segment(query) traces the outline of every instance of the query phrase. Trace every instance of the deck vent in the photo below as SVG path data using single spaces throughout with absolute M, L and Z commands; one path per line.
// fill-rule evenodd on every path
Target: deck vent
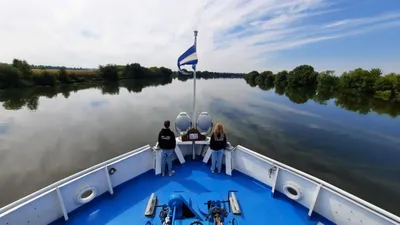
M 153 217 L 154 215 L 155 210 L 157 202 L 157 198 L 154 193 L 152 193 L 147 204 L 145 212 L 145 216 L 148 217 Z

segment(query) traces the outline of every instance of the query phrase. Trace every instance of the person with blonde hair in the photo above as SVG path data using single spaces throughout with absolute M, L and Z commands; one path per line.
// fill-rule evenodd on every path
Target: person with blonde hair
M 214 131 L 211 137 L 210 142 L 210 149 L 212 150 L 211 159 L 212 159 L 211 172 L 214 173 L 215 171 L 215 167 L 217 167 L 219 173 L 221 172 L 223 153 L 224 155 L 224 150 L 226 147 L 227 142 L 226 135 L 224 132 L 222 124 L 218 123 L 217 123 L 214 129 Z

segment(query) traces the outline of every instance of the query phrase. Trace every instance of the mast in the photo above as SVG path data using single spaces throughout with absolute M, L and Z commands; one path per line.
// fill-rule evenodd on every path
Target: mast
M 193 107 L 192 124 L 192 128 L 196 128 L 196 66 L 195 64 L 193 68 L 194 70 L 194 82 L 193 101 Z M 196 49 L 196 55 L 197 53 L 197 36 L 198 32 L 196 29 L 194 32 L 194 45 Z

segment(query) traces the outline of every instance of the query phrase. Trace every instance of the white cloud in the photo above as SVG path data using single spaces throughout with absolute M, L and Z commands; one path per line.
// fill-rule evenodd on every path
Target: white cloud
M 362 26 L 374 24 L 378 25 L 391 22 L 394 27 L 398 25 L 399 14 L 387 14 L 364 18 L 347 19 L 320 24 L 313 22 L 313 17 L 320 17 L 338 10 L 330 6 L 327 0 L 269 0 L 237 1 L 193 0 L 189 2 L 184 0 L 153 1 L 131 0 L 72 0 L 64 1 L 42 0 L 33 1 L 25 0 L 0 0 L 0 61 L 10 62 L 14 58 L 25 58 L 29 63 L 90 67 L 96 67 L 100 64 L 114 63 L 121 64 L 138 62 L 146 66 L 166 66 L 176 70 L 176 58 L 193 43 L 193 30 L 199 30 L 198 44 L 199 70 L 244 72 L 256 69 L 262 69 L 275 52 L 326 40 L 357 34 L 375 29 Z

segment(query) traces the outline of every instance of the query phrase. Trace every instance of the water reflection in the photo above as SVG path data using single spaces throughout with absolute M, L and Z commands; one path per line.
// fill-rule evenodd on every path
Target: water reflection
M 277 86 L 275 89 L 275 93 L 279 95 L 284 95 L 288 97 L 291 102 L 298 104 L 303 104 L 311 100 L 322 105 L 327 105 L 328 100 L 334 99 L 335 105 L 344 109 L 351 111 L 357 112 L 364 115 L 373 112 L 380 114 L 386 114 L 394 118 L 400 115 L 400 101 L 385 101 L 378 99 L 372 97 L 374 96 L 370 96 L 364 97 L 356 96 L 344 93 L 340 93 L 329 90 L 319 90 L 315 87 L 306 87 L 294 88 Z M 246 81 L 250 87 L 254 87 L 258 86 L 262 90 L 268 91 L 274 88 L 274 85 L 268 86 L 264 84 L 258 85 L 254 82 L 250 81 Z
M 123 80 L 119 82 L 105 82 L 89 83 L 69 85 L 65 85 L 53 87 L 39 87 L 35 88 L 13 89 L 0 92 L 0 102 L 2 102 L 5 109 L 10 110 L 18 110 L 25 106 L 31 110 L 37 110 L 39 106 L 39 97 L 43 96 L 50 99 L 56 96 L 61 93 L 67 100 L 69 97 L 71 92 L 76 92 L 80 90 L 89 89 L 87 88 L 99 89 L 103 95 L 109 94 L 112 95 L 118 95 L 121 87 L 125 88 L 129 92 L 140 93 L 144 88 L 153 86 L 164 85 L 168 84 L 172 82 L 172 78 L 157 78 L 159 79 L 145 80 L 137 80 L 131 79 L 127 80 Z
M 400 120 L 374 114 L 361 115 L 344 110 L 346 104 L 367 104 L 365 102 L 344 98 L 335 99 L 335 93 L 315 92 L 309 90 L 277 88 L 266 86 L 251 88 L 243 79 L 218 79 L 214 80 L 199 80 L 197 84 L 197 112 L 208 111 L 213 117 L 214 121 L 224 123 L 230 141 L 235 145 L 240 144 L 321 178 L 377 205 L 393 212 L 400 214 L 396 204 L 400 199 L 400 188 L 398 159 L 400 155 Z M 0 93 L 0 101 L 4 103 L 0 110 L 0 180 L 8 185 L 0 187 L 0 199 L 1 206 L 71 174 L 95 164 L 138 147 L 156 142 L 156 136 L 165 118 L 173 120 L 180 111 L 191 113 L 193 80 L 163 80 L 155 82 L 128 80 L 124 80 L 117 83 L 82 84 L 74 86 L 61 86 L 57 88 L 43 88 L 27 89 L 20 93 L 11 91 Z M 377 104 L 369 101 L 367 105 L 376 112 Z M 379 109 L 387 107 L 380 104 Z M 381 190 L 378 194 L 375 189 Z

